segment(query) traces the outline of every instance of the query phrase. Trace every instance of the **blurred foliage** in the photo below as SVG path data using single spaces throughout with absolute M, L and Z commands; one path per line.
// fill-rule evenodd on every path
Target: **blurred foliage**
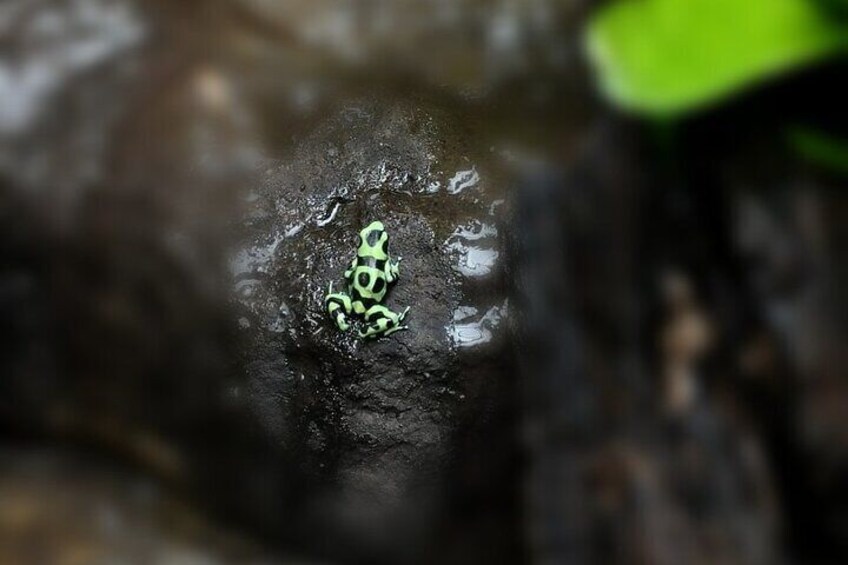
M 590 20 L 586 38 L 590 57 L 605 95 L 622 108 L 640 114 L 670 117 L 708 105 L 775 74 L 822 59 L 841 50 L 846 43 L 845 28 L 837 15 L 846 13 L 848 0 L 616 0 L 602 7 Z
M 843 22 L 848 22 L 848 0 L 812 0 L 829 16 L 835 18 Z
M 813 164 L 829 171 L 839 173 L 844 175 L 848 174 L 848 139 L 835 137 L 817 130 L 804 127 L 798 127 L 791 130 L 789 139 L 792 147 L 803 158 Z

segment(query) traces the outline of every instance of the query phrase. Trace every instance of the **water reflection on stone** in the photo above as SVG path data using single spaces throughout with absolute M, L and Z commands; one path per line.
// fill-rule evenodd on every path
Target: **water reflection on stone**
M 473 220 L 470 222 L 457 228 L 445 243 L 446 250 L 455 260 L 453 268 L 462 275 L 473 278 L 485 277 L 493 272 L 500 254 L 496 247 L 497 230 L 495 226 L 478 220 Z
M 457 347 L 464 348 L 476 347 L 490 343 L 493 337 L 493 333 L 501 324 L 508 311 L 508 303 L 506 302 L 502 305 L 489 308 L 483 316 L 478 319 L 472 319 L 479 311 L 473 307 L 463 306 L 454 311 L 453 323 L 447 327 L 448 336 Z

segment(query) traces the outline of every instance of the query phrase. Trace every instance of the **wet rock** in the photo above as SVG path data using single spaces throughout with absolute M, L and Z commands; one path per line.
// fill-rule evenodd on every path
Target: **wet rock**
M 578 53 L 574 43 L 575 34 L 565 32 L 573 27 L 585 6 L 581 3 L 546 0 L 527 2 L 506 1 L 493 4 L 483 4 L 474 1 L 436 2 L 403 1 L 397 2 L 375 2 L 356 6 L 335 0 L 277 3 L 260 0 L 241 0 L 237 3 L 254 19 L 289 47 L 321 56 L 339 68 L 352 68 L 373 76 L 405 76 L 429 85 L 437 85 L 462 95 L 479 96 L 509 81 L 532 80 L 539 75 L 560 71 L 576 63 Z
M 153 481 L 130 471 L 64 451 L 2 447 L 0 453 L 0 557 L 4 563 L 193 563 L 216 564 L 239 563 L 261 564 L 305 562 L 271 554 L 249 538 L 210 522 L 194 512 L 182 501 L 167 493 Z
M 32 112 L 10 114 L 0 151 L 10 156 L 0 179 L 0 311 L 8 322 L 0 351 L 0 420 L 9 433 L 89 444 L 142 467 L 208 508 L 283 543 L 308 551 L 393 561 L 418 559 L 428 547 L 473 554 L 482 550 L 486 531 L 509 524 L 511 507 L 487 516 L 455 508 L 463 496 L 509 498 L 508 464 L 479 481 L 463 481 L 510 444 L 505 417 L 509 386 L 497 313 L 505 311 L 492 197 L 502 186 L 487 143 L 478 142 L 438 105 L 399 99 L 350 101 L 343 92 L 325 103 L 326 114 L 311 114 L 308 132 L 281 142 L 279 132 L 293 123 L 291 108 L 263 115 L 254 105 L 257 90 L 274 99 L 282 90 L 256 79 L 242 82 L 231 61 L 211 57 L 192 31 L 219 19 L 168 3 L 144 4 L 89 0 L 58 4 L 47 1 L 4 5 L 0 16 L 21 43 L 21 68 L 60 65 L 50 89 L 14 95 L 32 105 Z M 338 282 L 353 250 L 353 237 L 371 215 L 388 224 L 394 254 L 403 257 L 402 279 L 388 297 L 390 307 L 411 306 L 410 330 L 370 344 L 337 333 L 323 311 L 323 295 L 330 280 Z M 63 21 L 41 48 L 31 47 L 32 20 Z M 97 56 L 78 67 L 64 60 L 78 48 Z M 63 101 L 79 102 L 79 112 L 56 118 Z M 452 530 L 460 519 L 471 536 L 458 540 Z M 20 71 L 2 61 L 0 80 Z M 477 337 L 454 324 L 479 324 Z M 481 319 L 455 316 L 474 308 Z M 514 548 L 515 535 L 504 536 L 503 547 Z M 233 247 L 228 273 L 222 258 Z M 459 482 L 458 494 L 442 487 Z M 448 537 L 453 546 L 431 543 Z
M 335 65 L 320 66 L 315 76 L 287 58 L 294 52 L 259 42 L 231 1 L 207 10 L 190 3 L 79 0 L 63 3 L 45 1 L 4 3 L 0 18 L 17 55 L 0 61 L 0 92 L 27 108 L 0 114 L 0 312 L 5 322 L 0 350 L 0 419 L 5 433 L 91 446 L 143 468 L 197 503 L 282 545 L 371 562 L 440 561 L 510 560 L 517 543 L 510 413 L 512 396 L 504 319 L 509 309 L 502 283 L 504 230 L 498 217 L 505 186 L 497 148 L 449 105 L 393 88 L 364 91 L 358 78 L 336 89 Z M 363 223 L 374 217 L 387 223 L 395 255 L 403 257 L 401 279 L 387 299 L 392 308 L 410 307 L 410 330 L 370 344 L 337 332 L 323 310 L 323 295 L 331 279 L 339 283 Z M 50 85 L 17 80 L 50 69 Z
M 110 129 L 116 127 L 129 101 L 121 94 L 138 79 L 139 52 L 146 42 L 149 26 L 144 15 L 133 2 L 122 0 L 78 0 L 67 2 L 13 0 L 4 3 L 0 12 L 0 33 L 6 46 L 0 62 L 0 173 L 32 191 L 51 189 L 49 204 L 60 207 L 73 205 L 81 187 L 103 181 L 105 174 L 105 162 L 108 154 Z
M 23 343 L 26 347 L 8 349 L 2 417 L 17 427 L 67 437 L 94 438 L 172 478 L 186 476 L 186 460 L 177 444 L 190 435 L 191 420 L 208 421 L 227 411 L 218 389 L 225 387 L 227 341 L 221 316 L 219 253 L 223 219 L 229 215 L 233 176 L 243 169 L 253 143 L 250 126 L 237 118 L 244 112 L 218 67 L 189 50 L 177 15 L 128 1 L 90 0 L 57 3 L 48 1 L 5 3 L 0 17 L 14 50 L 0 61 L 0 81 L 11 94 L 3 102 L 5 124 L 0 141 L 0 153 L 11 159 L 0 175 L 0 214 L 15 221 L 3 222 L 2 278 L 14 282 L 2 296 L 2 309 L 13 308 L 10 344 Z M 28 75 L 47 76 L 47 83 L 18 80 Z
M 459 226 L 494 221 L 488 214 L 491 189 L 479 175 L 462 190 L 449 190 L 464 157 L 474 158 L 466 139 L 451 131 L 436 109 L 362 101 L 342 105 L 297 146 L 290 157 L 268 163 L 258 185 L 252 189 L 246 223 L 248 240 L 234 255 L 235 285 L 244 291 L 240 295 L 245 343 L 246 400 L 276 443 L 297 454 L 295 465 L 310 494 L 302 500 L 301 526 L 309 540 L 331 536 L 339 547 L 358 555 L 405 560 L 420 557 L 449 514 L 449 501 L 438 494 L 464 454 L 455 452 L 457 437 L 480 433 L 476 422 L 493 417 L 491 405 L 509 381 L 503 367 L 503 335 L 492 315 L 484 337 L 457 340 L 455 312 L 502 308 L 503 296 L 495 250 L 485 272 L 472 273 L 482 281 L 463 282 L 463 253 L 454 253 Z M 391 255 L 402 258 L 400 279 L 388 294 L 386 304 L 397 311 L 409 305 L 408 330 L 371 343 L 338 331 L 325 313 L 323 301 L 329 282 L 343 286 L 342 274 L 355 250 L 355 234 L 373 220 L 383 221 L 389 234 Z M 466 350 L 477 356 L 470 363 Z

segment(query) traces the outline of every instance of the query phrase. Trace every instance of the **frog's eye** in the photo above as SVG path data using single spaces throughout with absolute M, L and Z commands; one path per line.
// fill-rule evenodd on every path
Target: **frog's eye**
M 366 272 L 361 272 L 358 276 L 358 280 L 360 287 L 365 288 L 369 287 L 370 278 L 370 274 Z
M 383 289 L 385 284 L 383 279 L 381 278 L 377 278 L 373 286 L 373 292 L 376 293 L 380 293 Z

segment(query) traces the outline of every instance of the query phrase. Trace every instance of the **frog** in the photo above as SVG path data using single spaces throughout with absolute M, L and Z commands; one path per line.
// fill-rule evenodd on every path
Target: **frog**
M 409 306 L 400 312 L 395 312 L 382 304 L 390 286 L 399 279 L 401 258 L 392 259 L 388 249 L 389 237 L 382 222 L 373 221 L 359 232 L 358 237 L 357 251 L 344 275 L 348 292 L 334 292 L 332 280 L 329 284 L 325 300 L 325 306 L 330 317 L 340 331 L 347 331 L 351 326 L 351 318 L 358 317 L 364 324 L 366 329 L 358 331 L 359 338 L 371 340 L 409 329 L 403 323 L 409 311 Z

